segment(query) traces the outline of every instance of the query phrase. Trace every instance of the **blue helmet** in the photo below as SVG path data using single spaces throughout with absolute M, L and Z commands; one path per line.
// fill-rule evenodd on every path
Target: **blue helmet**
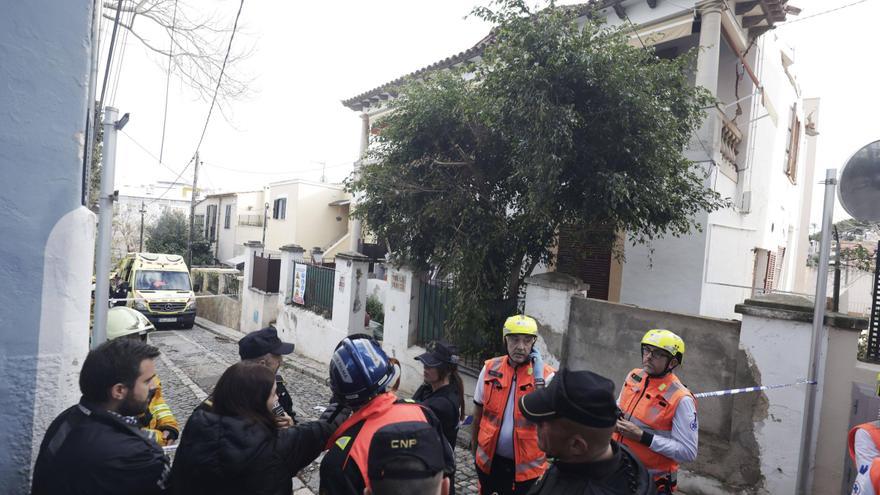
M 354 408 L 362 406 L 375 396 L 385 391 L 400 375 L 399 367 L 391 363 L 389 359 L 378 343 L 372 337 L 365 334 L 355 334 L 347 337 L 338 344 L 331 359 L 330 368 L 330 386 L 334 395 L 346 404 Z

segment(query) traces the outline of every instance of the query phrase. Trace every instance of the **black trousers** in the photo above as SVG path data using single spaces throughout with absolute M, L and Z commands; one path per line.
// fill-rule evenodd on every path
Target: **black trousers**
M 476 469 L 478 476 L 480 487 L 479 495 L 525 495 L 535 483 L 537 478 L 521 482 L 515 482 L 515 464 L 514 460 L 496 455 L 492 460 L 491 469 L 490 473 L 486 474 L 478 466 Z

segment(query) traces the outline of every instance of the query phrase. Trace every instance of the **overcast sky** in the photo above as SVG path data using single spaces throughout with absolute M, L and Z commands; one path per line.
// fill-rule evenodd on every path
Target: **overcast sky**
M 486 34 L 490 27 L 475 17 L 465 19 L 476 0 L 413 1 L 399 0 L 296 2 L 246 0 L 235 45 L 254 52 L 238 69 L 252 80 L 249 97 L 232 103 L 225 116 L 215 112 L 201 148 L 200 185 L 227 191 L 254 189 L 269 182 L 296 177 L 319 181 L 324 161 L 327 181 L 340 181 L 349 173 L 358 153 L 360 126 L 359 114 L 343 107 L 340 101 L 468 48 Z M 880 17 L 880 1 L 872 0 L 813 18 L 806 17 L 851 3 L 856 0 L 791 0 L 804 11 L 768 35 L 778 37 L 794 48 L 797 74 L 806 97 L 821 97 L 817 179 L 823 178 L 825 167 L 841 167 L 847 158 L 860 147 L 880 137 L 877 117 L 880 105 L 876 89 L 880 74 L 876 53 L 877 21 Z M 122 113 L 131 112 L 131 119 L 118 141 L 117 187 L 174 179 L 193 154 L 209 106 L 172 77 L 163 165 L 158 164 L 165 88 L 165 61 L 146 51 L 134 37 L 128 38 L 114 104 Z M 238 0 L 186 1 L 191 5 L 211 4 L 218 19 L 231 26 L 238 4 Z M 822 189 L 817 186 L 812 217 L 820 218 Z M 846 217 L 839 205 L 835 217 Z M 181 177 L 191 182 L 191 169 Z

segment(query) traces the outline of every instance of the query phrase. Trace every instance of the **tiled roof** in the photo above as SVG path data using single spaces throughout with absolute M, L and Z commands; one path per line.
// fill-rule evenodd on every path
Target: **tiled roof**
M 494 40 L 492 31 L 473 47 L 395 79 L 358 95 L 342 101 L 343 105 L 355 111 L 359 111 L 374 104 L 397 96 L 399 86 L 411 79 L 432 71 L 446 69 L 475 58 L 482 54 L 483 49 Z M 783 21 L 786 15 L 785 5 L 789 0 L 760 0 L 761 6 L 768 18 L 767 24 Z M 621 3 L 626 0 L 590 0 L 586 2 L 558 7 L 583 15 L 591 10 L 607 8 Z

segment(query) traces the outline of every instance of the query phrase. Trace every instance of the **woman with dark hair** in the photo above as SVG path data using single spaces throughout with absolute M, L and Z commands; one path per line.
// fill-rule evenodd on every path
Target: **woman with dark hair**
M 345 413 L 335 414 L 335 406 L 331 405 L 319 420 L 281 429 L 277 426 L 273 410 L 277 405 L 275 374 L 268 368 L 258 363 L 240 362 L 227 369 L 216 383 L 211 408 L 199 407 L 192 413 L 185 427 L 172 470 L 172 485 L 174 494 L 223 494 L 286 495 L 292 492 L 291 480 L 296 473 L 318 457 L 330 436 L 346 417 Z
M 460 422 L 465 419 L 463 382 L 457 371 L 459 358 L 456 354 L 456 347 L 436 341 L 429 343 L 426 347 L 426 352 L 415 358 L 422 363 L 424 368 L 423 374 L 425 383 L 415 392 L 413 399 L 432 410 L 441 422 L 444 435 L 452 448 L 455 449 L 457 433 Z

